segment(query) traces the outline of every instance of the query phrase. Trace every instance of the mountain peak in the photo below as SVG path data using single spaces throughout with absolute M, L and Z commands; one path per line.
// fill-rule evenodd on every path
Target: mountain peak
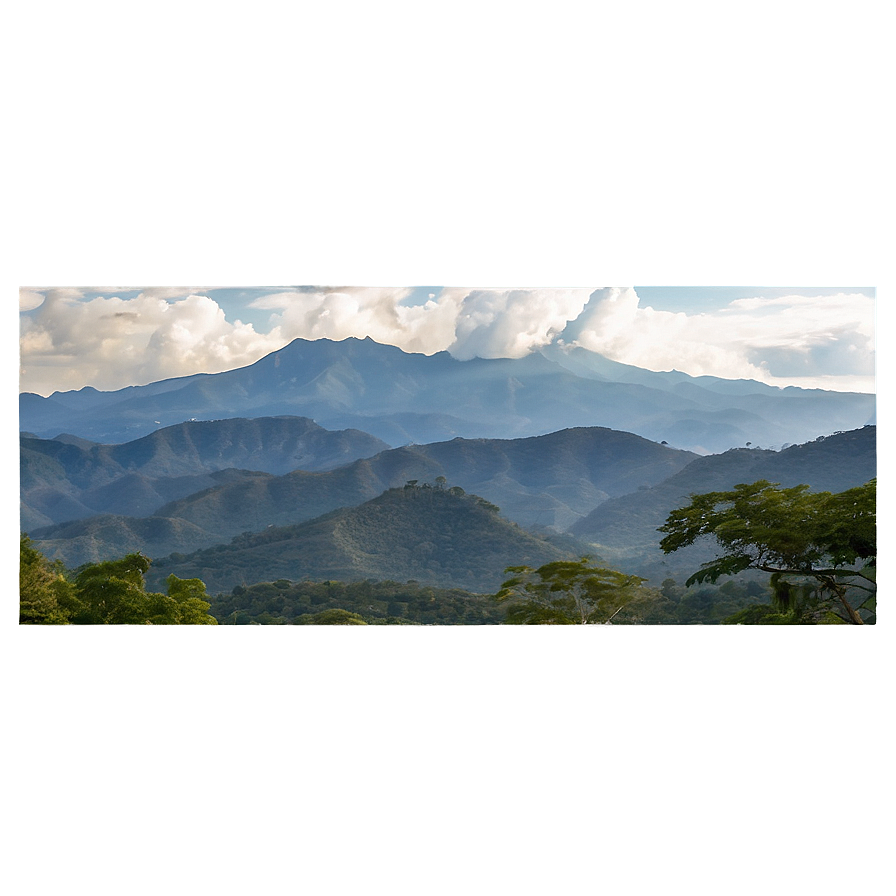
M 201 374 L 105 393 L 89 388 L 72 393 L 56 393 L 51 400 L 26 395 L 20 398 L 20 427 L 46 437 L 64 431 L 99 442 L 128 441 L 180 420 L 292 415 L 310 417 L 326 428 L 357 428 L 393 444 L 436 442 L 455 435 L 490 438 L 535 436 L 566 428 L 599 426 L 624 431 L 704 454 L 751 442 L 768 445 L 800 442 L 831 431 L 852 429 L 868 421 L 874 413 L 874 395 L 777 390 L 758 383 L 690 377 L 678 372 L 660 373 L 617 363 L 583 349 L 546 348 L 517 359 L 500 358 L 460 360 L 445 352 L 427 355 L 380 343 L 369 337 L 340 340 L 298 338 L 251 365 L 214 374 Z

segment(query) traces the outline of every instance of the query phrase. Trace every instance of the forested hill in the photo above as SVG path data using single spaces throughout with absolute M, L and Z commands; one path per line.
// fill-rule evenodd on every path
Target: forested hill
M 157 515 L 179 518 L 228 537 L 252 527 L 247 525 L 247 506 L 262 524 L 283 525 L 302 521 L 335 508 L 355 504 L 412 480 L 433 482 L 439 477 L 500 505 L 508 517 L 524 525 L 543 525 L 564 529 L 605 499 L 660 482 L 695 459 L 693 453 L 674 450 L 628 433 L 596 427 L 567 430 L 535 438 L 515 440 L 453 440 L 446 442 L 393 449 L 326 473 L 293 472 L 275 480 L 227 484 L 173 503 L 159 510 Z
M 150 571 L 149 581 L 162 580 L 171 572 L 180 577 L 201 578 L 211 593 L 231 590 L 234 586 L 279 579 L 360 581 L 365 579 L 405 581 L 410 580 L 441 587 L 457 587 L 476 592 L 493 592 L 500 586 L 505 567 L 516 564 L 536 565 L 571 556 L 568 552 L 504 519 L 496 507 L 478 496 L 462 494 L 459 488 L 447 489 L 426 486 L 392 489 L 356 508 L 343 509 L 302 524 L 239 537 L 231 543 L 188 555 L 157 559 Z
M 550 526 L 562 531 L 607 498 L 658 483 L 690 463 L 697 455 L 654 443 L 632 434 L 596 427 L 562 431 L 544 436 L 518 440 L 463 440 L 393 449 L 328 472 L 295 471 L 277 478 L 261 473 L 215 473 L 228 480 L 167 504 L 145 520 L 132 515 L 100 516 L 46 528 L 27 529 L 47 555 L 73 566 L 140 549 L 154 558 L 175 551 L 185 553 L 231 539 L 241 533 L 303 522 L 340 507 L 354 506 L 411 480 L 434 483 L 440 478 L 498 504 L 506 517 L 524 525 Z M 178 532 L 185 540 L 179 544 L 171 540 Z M 116 500 L 124 501 L 128 495 L 115 493 Z M 133 500 L 141 494 L 133 488 Z
M 671 511 L 688 503 L 690 495 L 731 489 L 741 483 L 750 483 L 762 479 L 788 487 L 806 483 L 814 491 L 838 492 L 862 485 L 876 476 L 876 426 L 867 426 L 861 429 L 819 438 L 809 443 L 789 447 L 779 452 L 755 449 L 734 449 L 722 454 L 698 458 L 682 470 L 661 483 L 626 496 L 608 500 L 570 528 L 572 534 L 596 545 L 596 550 L 613 562 L 655 577 L 662 577 L 664 569 L 669 574 L 691 573 L 710 556 L 711 546 L 695 545 L 670 557 L 663 555 L 658 546 L 660 536 L 656 531 Z

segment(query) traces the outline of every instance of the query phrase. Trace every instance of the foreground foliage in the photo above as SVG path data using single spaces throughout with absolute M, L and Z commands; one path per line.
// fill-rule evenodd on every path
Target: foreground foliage
M 687 580 L 687 584 L 717 581 L 719 577 L 753 569 L 769 573 L 775 613 L 801 623 L 868 623 L 876 620 L 876 480 L 836 494 L 825 492 L 810 493 L 806 484 L 784 489 L 763 479 L 753 483 L 737 485 L 733 490 L 691 496 L 691 503 L 671 513 L 659 531 L 666 533 L 660 544 L 665 553 L 673 552 L 707 535 L 715 539 L 723 553 L 705 564 Z M 753 617 L 738 621 L 779 624 L 770 614 L 753 612 Z
M 19 620 L 21 624 L 65 624 L 69 622 L 72 610 L 76 607 L 73 585 L 66 580 L 60 562 L 50 563 L 41 552 L 34 548 L 30 539 L 22 534 L 20 541 L 20 611 Z
M 393 581 L 319 582 L 281 580 L 236 587 L 229 593 L 210 597 L 213 613 L 221 624 L 343 624 L 347 614 L 358 618 L 346 624 L 358 624 L 357 619 L 372 625 L 414 624 L 435 625 L 466 625 L 501 624 L 507 622 L 512 601 L 496 602 L 494 598 L 458 589 L 439 589 L 415 582 L 399 583 Z M 643 587 L 637 599 L 625 604 L 613 619 L 614 624 L 672 625 L 714 625 L 724 623 L 733 615 L 771 596 L 768 588 L 757 581 L 738 577 L 719 586 L 708 584 L 687 588 L 670 578 L 664 581 L 660 590 Z
M 508 567 L 504 572 L 514 574 L 505 581 L 495 597 L 498 602 L 509 602 L 506 621 L 511 624 L 608 624 L 626 607 L 636 601 L 652 598 L 655 594 L 643 588 L 644 579 L 611 569 L 593 566 L 586 556 L 577 561 L 555 561 L 534 569 L 527 566 Z
M 212 612 L 221 624 L 360 624 L 422 624 L 459 625 L 497 624 L 504 621 L 504 612 L 485 596 L 460 589 L 434 588 L 414 581 L 405 582 L 364 580 L 352 582 L 328 581 L 318 582 L 281 580 L 236 587 L 228 594 L 220 594 L 212 598 Z
M 70 577 L 58 563 L 52 564 L 32 545 L 29 538 L 23 535 L 20 540 L 20 624 L 216 624 L 215 618 L 207 613 L 210 607 L 204 583 L 197 579 L 180 579 L 172 575 L 167 578 L 167 593 L 146 592 L 144 577 L 152 562 L 141 554 L 129 554 L 121 559 L 83 566 Z

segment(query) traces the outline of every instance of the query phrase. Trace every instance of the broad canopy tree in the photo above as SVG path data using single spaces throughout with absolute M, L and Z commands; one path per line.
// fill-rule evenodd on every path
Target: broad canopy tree
M 35 548 L 27 535 L 20 535 L 20 624 L 65 624 L 69 622 L 71 610 L 76 605 L 73 586 L 65 578 L 60 564 L 51 562 Z
M 610 569 L 593 566 L 586 556 L 577 561 L 554 561 L 535 569 L 525 566 L 508 567 L 505 572 L 512 575 L 495 596 L 498 602 L 510 602 L 505 620 L 511 624 L 608 624 L 623 609 L 642 594 L 641 586 L 645 579 Z
M 144 577 L 152 561 L 140 553 L 130 554 L 121 559 L 86 565 L 80 568 L 70 582 L 58 563 L 52 564 L 35 548 L 26 536 L 22 536 L 20 552 L 20 624 L 216 624 L 217 620 L 210 615 L 205 584 L 200 579 L 180 579 L 172 574 L 167 578 L 167 594 L 146 592 Z
M 666 533 L 660 544 L 665 553 L 676 551 L 704 536 L 714 537 L 723 553 L 700 568 L 685 584 L 715 580 L 751 568 L 769 573 L 778 610 L 794 613 L 800 602 L 811 598 L 852 625 L 874 620 L 876 593 L 876 480 L 840 493 L 810 492 L 807 484 L 785 489 L 764 479 L 753 483 L 737 485 L 733 490 L 692 495 L 690 504 L 670 513 L 660 532 Z

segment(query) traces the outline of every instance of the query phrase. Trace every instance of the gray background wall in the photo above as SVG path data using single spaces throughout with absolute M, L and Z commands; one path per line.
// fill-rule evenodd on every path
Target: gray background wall
M 2 469 L 2 890 L 11 894 L 632 893 L 873 894 L 894 892 L 893 615 L 869 631 L 362 632 L 312 631 L 128 632 L 19 630 L 14 626 L 15 442 L 15 290 L 22 283 L 532 282 L 872 282 L 881 286 L 883 477 L 892 484 L 893 5 L 888 2 L 706 3 L 63 3 L 5 0 L 0 9 L 3 344 Z M 881 531 L 892 544 L 892 507 L 886 506 Z

